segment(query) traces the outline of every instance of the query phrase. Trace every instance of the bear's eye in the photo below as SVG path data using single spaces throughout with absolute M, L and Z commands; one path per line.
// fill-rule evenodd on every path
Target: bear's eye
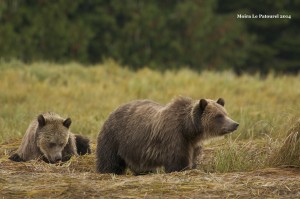
M 56 146 L 56 143 L 49 143 L 49 147 L 52 148 Z
M 64 143 L 60 143 L 59 146 L 62 147 L 64 146 Z
M 220 119 L 224 116 L 221 114 L 217 114 L 216 117 L 218 119 Z

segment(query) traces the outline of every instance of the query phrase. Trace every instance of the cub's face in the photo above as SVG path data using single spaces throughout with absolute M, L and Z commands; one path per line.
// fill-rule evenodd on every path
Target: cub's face
M 37 144 L 39 148 L 45 157 L 50 163 L 54 163 L 58 162 L 62 160 L 62 152 L 67 144 L 69 139 L 69 127 L 71 124 L 71 119 L 69 118 L 65 120 L 52 120 L 48 121 L 42 116 L 44 115 L 40 115 L 39 117 L 38 115 L 38 133 Z
M 238 128 L 239 124 L 233 120 L 228 116 L 226 111 L 224 107 L 225 103 L 225 101 L 221 98 L 220 98 L 216 101 L 215 101 L 207 99 L 202 99 L 199 101 L 199 105 L 202 116 L 201 117 L 201 124 L 204 130 L 204 134 L 206 138 L 211 137 L 221 136 L 230 133 L 234 131 Z

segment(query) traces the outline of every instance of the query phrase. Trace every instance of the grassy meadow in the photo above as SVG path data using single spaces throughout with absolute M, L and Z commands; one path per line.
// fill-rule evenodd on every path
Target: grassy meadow
M 92 197 L 149 198 L 171 198 L 228 197 L 253 196 L 257 197 L 290 196 L 295 197 L 300 195 L 300 93 L 300 76 L 291 76 L 270 74 L 262 79 L 259 75 L 247 75 L 237 76 L 230 71 L 218 72 L 205 71 L 200 73 L 187 69 L 161 72 L 145 69 L 133 71 L 119 65 L 111 60 L 100 65 L 85 67 L 75 63 L 61 65 L 46 63 L 25 64 L 15 61 L 10 62 L 0 62 L 0 184 L 0 196 L 4 198 L 59 197 L 57 198 Z M 199 159 L 197 170 L 166 174 L 162 171 L 144 176 L 134 176 L 130 174 L 119 176 L 107 174 L 95 174 L 94 153 L 82 157 L 74 158 L 62 166 L 52 165 L 36 161 L 31 161 L 24 163 L 15 163 L 8 160 L 9 155 L 17 148 L 29 124 L 35 116 L 42 112 L 53 111 L 63 116 L 72 118 L 71 131 L 86 135 L 91 139 L 93 152 L 95 148 L 95 141 L 102 124 L 111 112 L 120 105 L 132 100 L 147 98 L 164 104 L 178 96 L 188 96 L 195 99 L 205 98 L 216 99 L 222 96 L 225 100 L 225 107 L 231 118 L 240 123 L 239 130 L 225 137 L 206 142 L 203 154 Z

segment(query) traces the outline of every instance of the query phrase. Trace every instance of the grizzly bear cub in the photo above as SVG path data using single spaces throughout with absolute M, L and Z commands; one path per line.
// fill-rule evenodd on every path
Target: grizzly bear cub
M 52 112 L 48 112 L 40 115 L 35 119 L 31 123 L 28 128 L 22 140 L 21 144 L 16 153 L 10 156 L 9 159 L 19 162 L 22 161 L 26 161 L 40 158 L 49 163 L 56 163 L 61 161 L 65 161 L 69 160 L 72 155 L 83 155 L 91 152 L 89 143 L 89 139 L 84 137 L 80 135 L 75 135 L 68 130 L 71 124 L 71 118 L 64 119 L 57 114 Z
M 201 150 L 201 141 L 213 137 L 224 135 L 234 131 L 238 128 L 239 124 L 228 117 L 226 110 L 224 108 L 225 101 L 221 98 L 216 101 L 208 99 L 194 100 L 187 98 L 180 97 L 165 106 L 149 100 L 137 100 L 121 106 L 111 113 L 109 117 L 105 122 L 98 136 L 96 154 L 96 168 L 99 173 L 108 173 L 123 174 L 127 167 L 136 174 L 141 174 L 153 171 L 158 167 L 164 167 L 166 173 L 194 168 L 196 159 Z

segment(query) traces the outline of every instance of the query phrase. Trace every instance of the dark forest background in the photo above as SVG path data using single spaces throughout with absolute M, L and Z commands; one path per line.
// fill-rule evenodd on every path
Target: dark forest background
M 267 73 L 271 71 L 278 73 L 298 73 L 300 69 L 300 0 L 276 0 L 254 1 L 242 0 L 238 1 L 230 0 L 166 0 L 162 1 L 156 0 L 141 1 L 137 0 L 125 1 L 109 0 L 0 0 L 0 56 L 2 60 L 17 59 L 25 62 L 42 61 L 64 62 L 77 61 L 88 65 L 98 63 L 110 58 L 135 70 L 145 66 L 161 70 L 172 68 L 187 67 L 200 71 L 204 69 L 215 70 L 231 69 L 238 73 L 245 72 L 256 72 Z M 238 19 L 236 14 L 278 14 L 291 15 L 291 19 Z

